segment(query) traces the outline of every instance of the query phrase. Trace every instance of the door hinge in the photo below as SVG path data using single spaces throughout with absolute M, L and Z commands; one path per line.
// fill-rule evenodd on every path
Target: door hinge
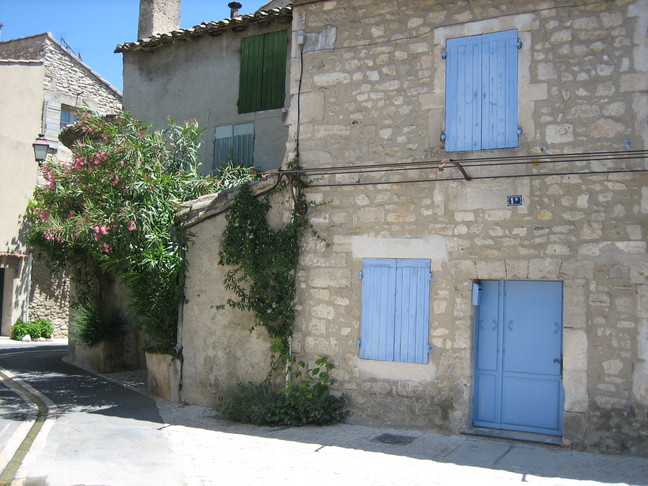
M 360 271 L 359 274 L 359 279 L 362 280 L 363 278 L 363 271 Z
M 447 51 L 445 50 L 443 52 L 442 50 L 441 56 L 443 60 L 447 59 Z
M 445 132 L 442 132 L 440 138 L 441 142 L 445 142 L 446 140 L 446 136 Z
M 517 131 L 517 135 L 520 136 L 523 134 L 523 130 L 522 128 L 518 128 Z
M 360 348 L 361 348 L 361 341 L 359 338 L 357 341 L 357 347 Z
M 521 49 L 523 45 L 522 41 L 519 39 L 518 38 L 516 45 L 518 49 Z
M 429 344 L 428 343 L 428 348 L 427 352 L 428 354 L 432 354 L 434 351 L 433 347 Z
M 432 281 L 433 279 L 433 275 L 431 271 L 429 274 L 429 280 Z

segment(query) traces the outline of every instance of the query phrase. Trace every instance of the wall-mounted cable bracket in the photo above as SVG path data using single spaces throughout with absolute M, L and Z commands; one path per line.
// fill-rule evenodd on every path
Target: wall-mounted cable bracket
M 458 168 L 461 173 L 466 181 L 470 181 L 472 179 L 471 178 L 467 173 L 460 163 L 457 162 L 450 159 L 444 159 L 439 163 L 437 168 L 439 172 L 443 172 L 444 168 L 446 164 L 451 163 Z

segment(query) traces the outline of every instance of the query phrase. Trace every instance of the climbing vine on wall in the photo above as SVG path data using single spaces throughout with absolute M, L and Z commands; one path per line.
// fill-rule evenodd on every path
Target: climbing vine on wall
M 218 264 L 231 266 L 225 277 L 225 287 L 234 293 L 235 298 L 228 299 L 228 305 L 238 309 L 252 311 L 255 317 L 255 327 L 262 326 L 273 340 L 272 351 L 278 353 L 284 362 L 289 357 L 289 340 L 292 335 L 295 318 L 295 310 L 293 304 L 296 292 L 295 275 L 299 257 L 301 240 L 304 232 L 311 228 L 308 219 L 297 208 L 305 207 L 305 195 L 297 188 L 295 207 L 292 211 L 290 223 L 278 230 L 271 228 L 267 221 L 267 214 L 270 208 L 269 195 L 259 198 L 253 195 L 249 186 L 242 186 L 226 216 L 227 226 L 224 232 Z

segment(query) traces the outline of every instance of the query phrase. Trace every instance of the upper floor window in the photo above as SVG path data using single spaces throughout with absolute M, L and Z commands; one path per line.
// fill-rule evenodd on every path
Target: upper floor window
M 69 125 L 75 123 L 78 119 L 76 109 L 62 105 L 60 113 L 60 130 L 62 130 Z
M 446 46 L 446 118 L 445 151 L 462 151 L 518 147 L 518 35 L 517 30 L 505 31 L 465 37 L 448 39 Z
M 241 46 L 240 81 L 238 107 L 239 113 L 246 113 L 284 107 L 285 89 L 287 40 L 287 29 L 250 37 L 242 38 Z
M 252 167 L 254 163 L 254 123 L 241 123 L 243 124 L 228 125 L 216 127 L 215 131 L 214 146 L 214 167 L 216 168 L 228 162 L 233 162 L 240 165 Z

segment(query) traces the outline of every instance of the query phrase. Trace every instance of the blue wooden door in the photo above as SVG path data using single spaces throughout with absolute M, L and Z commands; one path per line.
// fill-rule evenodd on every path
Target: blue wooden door
M 562 435 L 562 413 L 564 398 L 562 383 L 562 283 L 549 281 L 482 281 L 481 286 L 481 297 L 476 316 L 476 323 L 474 425 L 485 427 L 558 435 Z

